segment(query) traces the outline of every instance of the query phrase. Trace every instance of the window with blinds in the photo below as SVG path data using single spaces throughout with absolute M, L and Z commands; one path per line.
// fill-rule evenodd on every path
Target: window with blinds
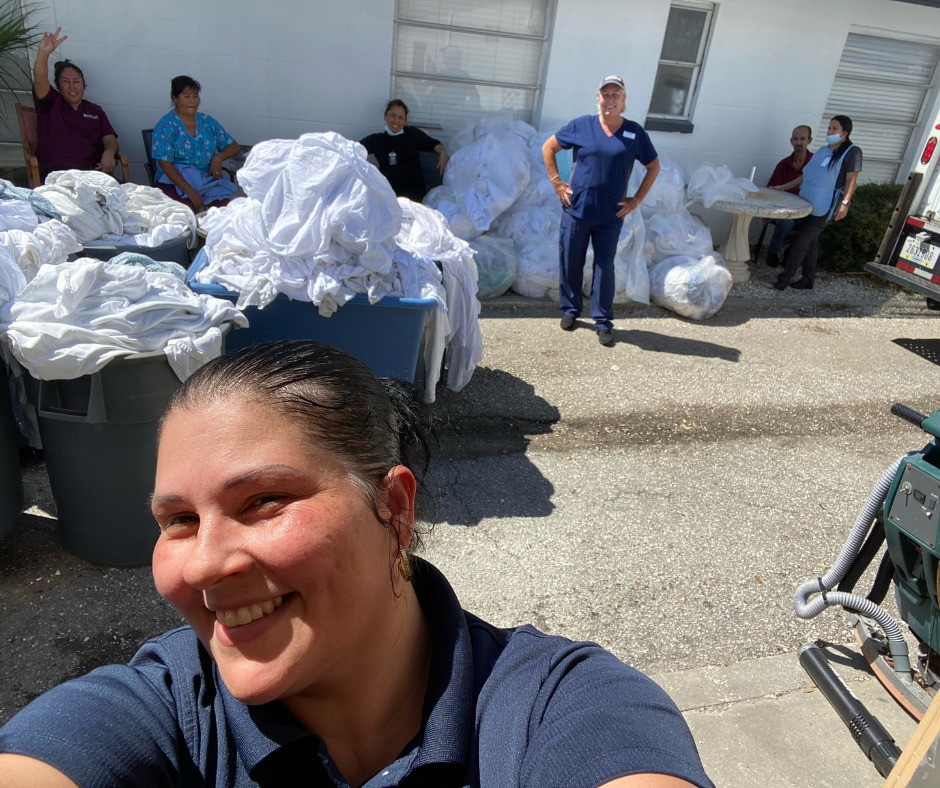
M 836 114 L 848 115 L 853 121 L 852 140 L 862 148 L 864 159 L 860 182 L 892 182 L 906 179 L 910 144 L 915 131 L 920 128 L 927 100 L 933 93 L 940 49 L 927 44 L 849 33 L 823 117 L 814 135 L 813 150 L 824 145 L 829 120 Z
M 402 99 L 409 107 L 408 123 L 428 129 L 458 130 L 483 116 L 498 116 L 531 122 L 540 90 L 542 69 L 552 17 L 553 0 L 477 0 L 471 3 L 453 0 L 397 0 L 391 86 L 393 97 Z

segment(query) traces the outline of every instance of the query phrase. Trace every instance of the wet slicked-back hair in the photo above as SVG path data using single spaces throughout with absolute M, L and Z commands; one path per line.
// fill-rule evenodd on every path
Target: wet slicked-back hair
M 246 401 L 258 404 L 258 418 L 263 420 L 266 407 L 292 420 L 311 448 L 332 455 L 346 469 L 353 484 L 360 490 L 381 522 L 378 509 L 385 477 L 394 466 L 405 465 L 416 476 L 421 503 L 430 504 L 422 481 L 429 462 L 428 436 L 417 397 L 411 385 L 376 377 L 365 364 L 335 348 L 312 341 L 286 340 L 235 350 L 208 363 L 191 376 L 173 396 L 161 423 L 161 427 L 174 412 L 226 401 Z

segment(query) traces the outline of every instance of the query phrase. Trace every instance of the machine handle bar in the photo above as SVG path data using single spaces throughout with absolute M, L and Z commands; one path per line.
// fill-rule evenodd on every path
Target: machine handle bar
M 896 403 L 891 406 L 890 410 L 892 414 L 917 426 L 921 427 L 927 416 L 907 406 L 900 403 Z

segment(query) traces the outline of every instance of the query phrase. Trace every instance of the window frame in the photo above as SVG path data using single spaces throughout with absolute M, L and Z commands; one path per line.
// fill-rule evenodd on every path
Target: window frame
M 394 92 L 396 78 L 419 79 L 448 83 L 462 83 L 466 81 L 459 78 L 422 74 L 395 68 L 399 42 L 399 25 L 464 34 L 522 40 L 540 44 L 539 65 L 536 82 L 477 80 L 465 82 L 474 86 L 519 89 L 532 93 L 532 109 L 528 123 L 532 124 L 540 114 L 544 93 L 545 74 L 547 70 L 554 27 L 557 0 L 544 0 L 546 19 L 545 27 L 541 35 L 499 31 L 482 28 L 474 28 L 443 23 L 412 20 L 402 15 L 400 3 L 396 0 L 393 25 L 392 54 L 392 66 L 390 70 L 389 89 L 390 97 Z M 414 117 L 414 123 L 421 128 L 433 131 L 445 131 L 443 124 Z
M 678 66 L 692 69 L 692 77 L 690 81 L 690 88 L 682 114 L 655 113 L 649 110 L 644 125 L 647 130 L 671 131 L 682 133 L 691 133 L 694 128 L 692 117 L 700 88 L 706 60 L 713 36 L 718 7 L 718 3 L 702 0 L 671 0 L 669 7 L 670 15 L 674 8 L 689 9 L 706 13 L 705 22 L 694 62 L 667 59 L 662 57 L 662 46 L 660 52 L 650 102 L 658 84 L 660 69 L 664 66 Z M 665 46 L 665 28 L 662 39 Z

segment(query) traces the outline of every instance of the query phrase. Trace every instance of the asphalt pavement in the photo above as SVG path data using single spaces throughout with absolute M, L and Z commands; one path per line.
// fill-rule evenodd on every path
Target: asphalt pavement
M 847 623 L 834 609 L 806 622 L 794 617 L 792 599 L 796 586 L 830 566 L 863 502 L 884 469 L 898 456 L 925 443 L 923 432 L 889 415 L 890 404 L 900 401 L 926 414 L 940 407 L 940 324 L 922 300 L 864 277 L 819 277 L 815 291 L 770 291 L 771 271 L 758 267 L 754 281 L 735 287 L 720 313 L 696 323 L 654 306 L 617 306 L 613 348 L 601 347 L 586 320 L 572 333 L 561 332 L 553 305 L 509 296 L 483 304 L 484 360 L 463 392 L 441 391 L 434 409 L 441 423 L 440 448 L 429 478 L 438 521 L 425 537 L 424 554 L 447 574 L 466 608 L 500 626 L 529 622 L 548 632 L 595 640 L 659 681 L 685 713 L 711 778 L 720 786 L 878 786 L 883 782 L 796 660 L 802 643 L 822 641 L 851 687 L 904 747 L 915 728 L 858 658 Z M 11 536 L 0 542 L 0 723 L 43 689 L 102 662 L 127 659 L 141 639 L 175 624 L 177 616 L 155 596 L 147 568 L 119 569 L 97 566 L 65 553 L 59 542 L 44 466 L 38 459 L 24 468 L 30 507 Z

